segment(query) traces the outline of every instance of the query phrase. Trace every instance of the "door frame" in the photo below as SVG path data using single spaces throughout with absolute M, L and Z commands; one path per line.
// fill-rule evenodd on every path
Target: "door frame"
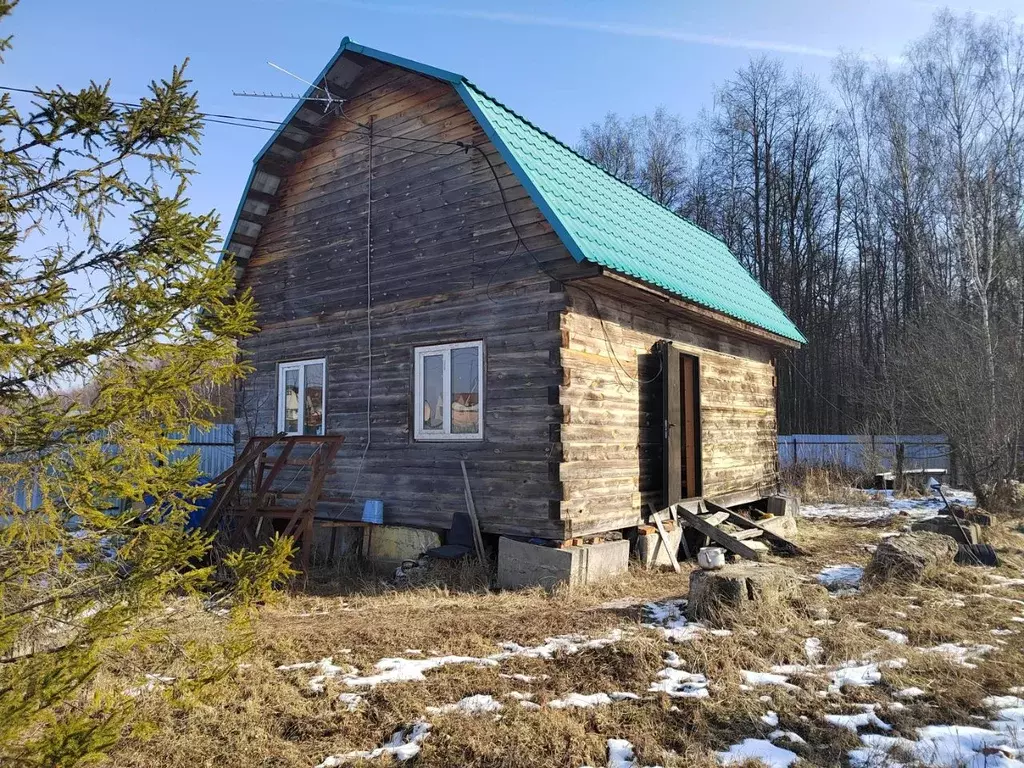
M 701 424 L 700 356 L 676 347 L 669 339 L 659 342 L 662 365 L 662 379 L 663 503 L 667 506 L 684 498 L 700 497 L 703 491 L 703 476 Z

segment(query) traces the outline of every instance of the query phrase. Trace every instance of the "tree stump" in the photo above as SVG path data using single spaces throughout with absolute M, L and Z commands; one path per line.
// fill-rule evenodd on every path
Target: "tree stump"
M 798 594 L 798 578 L 796 573 L 788 567 L 770 564 L 742 561 L 728 564 L 721 569 L 712 571 L 698 570 L 691 573 L 687 611 L 688 619 L 719 625 L 731 624 L 742 618 L 742 614 L 759 603 L 774 601 L 789 601 Z
M 865 581 L 876 584 L 891 580 L 919 582 L 928 570 L 952 565 L 958 549 L 958 544 L 953 538 L 938 533 L 922 531 L 905 534 L 887 539 L 879 544 L 865 572 Z

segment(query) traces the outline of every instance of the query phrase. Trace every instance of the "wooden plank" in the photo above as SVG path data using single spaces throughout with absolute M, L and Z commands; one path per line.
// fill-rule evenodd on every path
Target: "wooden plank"
M 730 532 L 730 534 L 735 540 L 744 541 L 760 537 L 765 532 L 755 528 L 751 528 L 736 532 Z
M 716 527 L 730 518 L 728 514 L 720 512 L 716 512 L 712 514 L 700 515 L 701 520 L 708 525 Z
M 466 465 L 464 460 L 460 460 L 460 464 L 464 480 L 467 509 L 472 525 L 475 545 L 480 563 L 486 565 L 487 560 L 482 539 L 482 536 L 470 485 Z
M 778 535 L 755 522 L 709 501 L 705 501 L 708 507 L 717 511 L 728 513 L 729 522 L 742 528 L 760 531 L 763 539 L 786 549 L 796 555 L 806 556 L 807 552 L 794 543 Z
M 652 503 L 650 509 L 652 519 L 657 529 L 659 537 L 659 544 L 665 548 L 674 571 L 679 574 L 682 571 L 669 540 L 659 514 Z M 654 554 L 655 559 L 657 556 L 657 548 Z
M 750 560 L 760 561 L 761 557 L 757 552 L 716 527 L 708 525 L 698 516 L 688 511 L 681 505 L 676 505 L 680 520 L 693 527 L 720 546 L 735 554 Z

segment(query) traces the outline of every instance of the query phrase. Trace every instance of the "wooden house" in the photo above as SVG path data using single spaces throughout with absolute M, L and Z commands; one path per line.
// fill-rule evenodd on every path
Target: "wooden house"
M 346 437 L 317 514 L 358 519 L 365 499 L 383 500 L 386 523 L 443 530 L 465 505 L 460 461 L 465 461 L 484 533 L 562 540 L 637 526 L 648 501 L 660 506 L 683 498 L 710 497 L 731 506 L 771 494 L 778 483 L 775 358 L 779 351 L 800 346 L 803 336 L 719 240 L 599 168 L 461 76 L 346 40 L 257 157 L 226 244 L 237 265 L 238 285 L 257 301 L 259 331 L 241 345 L 256 370 L 235 395 L 239 437 L 261 434 L 340 434 Z

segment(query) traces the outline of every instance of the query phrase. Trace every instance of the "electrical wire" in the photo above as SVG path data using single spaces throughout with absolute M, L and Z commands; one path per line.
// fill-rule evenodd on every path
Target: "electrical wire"
M 449 153 L 432 152 L 405 147 L 383 146 L 384 149 L 443 157 L 462 151 L 476 150 L 486 162 L 499 192 L 503 209 L 516 237 L 516 242 L 513 249 L 492 274 L 487 283 L 487 297 L 491 298 L 490 290 L 494 279 L 519 250 L 520 246 L 527 252 L 541 272 L 567 290 L 569 284 L 563 279 L 551 273 L 528 245 L 520 232 L 510 209 L 505 190 L 493 162 L 482 148 L 470 142 L 375 134 L 370 138 L 369 149 L 372 156 L 373 139 L 386 139 L 442 146 L 451 146 L 455 148 Z M 662 375 L 661 363 L 657 373 L 649 379 L 643 379 L 630 373 L 622 363 L 615 351 L 598 302 L 592 293 L 581 285 L 573 284 L 573 288 L 586 296 L 592 304 L 610 354 L 617 368 L 615 372 L 616 379 L 622 384 L 619 371 L 634 383 L 642 385 L 652 383 Z M 206 122 L 234 127 L 241 127 L 277 133 L 282 130 L 282 123 L 266 119 L 220 113 L 196 112 Z M 339 100 L 335 100 L 338 116 L 364 130 L 373 132 L 371 128 L 346 115 Z M 60 94 L 0 85 L 0 90 L 43 96 Z M 313 131 L 304 131 L 312 137 L 321 137 L 327 133 L 327 127 L 315 126 Z M 117 105 L 133 108 L 140 107 L 138 103 L 115 101 Z

